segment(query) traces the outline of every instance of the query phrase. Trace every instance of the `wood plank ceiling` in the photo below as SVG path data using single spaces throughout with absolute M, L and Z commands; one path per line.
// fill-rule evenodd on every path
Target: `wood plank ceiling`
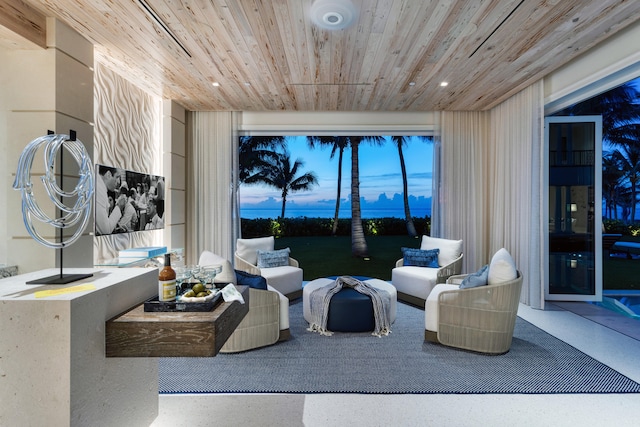
M 96 57 L 139 86 L 161 97 L 174 99 L 189 110 L 410 111 L 455 110 L 483 110 L 494 106 L 640 18 L 640 1 L 596 0 L 352 0 L 357 15 L 353 25 L 341 30 L 324 30 L 311 23 L 309 15 L 313 0 L 147 0 L 146 5 L 158 16 L 172 36 L 145 9 L 144 0 L 9 0 L 27 3 L 48 16 L 54 16 L 71 26 L 96 45 Z M 450 83 L 445 88 L 438 85 L 443 81 Z

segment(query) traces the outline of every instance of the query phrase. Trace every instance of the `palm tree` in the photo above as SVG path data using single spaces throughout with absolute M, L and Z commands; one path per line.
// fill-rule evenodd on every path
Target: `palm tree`
M 616 155 L 616 161 L 620 161 L 623 166 L 625 175 L 631 184 L 630 192 L 631 210 L 631 220 L 635 221 L 636 180 L 638 179 L 638 165 L 634 163 L 640 160 L 637 153 L 640 149 L 640 102 L 640 93 L 631 81 L 585 101 L 570 107 L 555 115 L 582 115 L 597 114 L 602 115 L 602 127 L 603 139 L 615 146 L 623 148 Z
M 344 151 L 349 145 L 349 138 L 344 136 L 309 136 L 307 138 L 308 144 L 311 148 L 315 148 L 316 145 L 325 146 L 331 146 L 330 159 L 333 159 L 337 151 L 338 153 L 338 175 L 337 180 L 336 201 L 334 217 L 332 229 L 332 235 L 336 235 L 338 225 L 341 194 L 342 167 Z
M 637 200 L 637 185 L 640 178 L 640 146 L 637 144 L 628 144 L 621 147 L 621 149 L 614 152 L 616 159 L 621 166 L 625 179 L 629 181 L 630 185 L 631 215 L 631 221 L 635 221 L 636 206 Z
M 640 98 L 640 94 L 631 81 L 587 100 L 574 105 L 563 110 L 554 115 L 588 115 L 595 114 L 602 115 L 603 125 L 603 138 L 613 143 L 612 139 L 615 139 L 616 129 L 621 126 L 640 122 L 640 103 L 636 102 Z
M 239 151 L 239 182 L 246 183 L 251 180 L 251 176 L 257 173 L 261 170 L 277 161 L 277 155 L 276 150 L 286 148 L 286 138 L 283 136 L 243 136 L 240 138 Z
M 397 147 L 402 175 L 403 183 L 403 195 L 405 219 L 408 234 L 411 238 L 417 236 L 417 232 L 410 212 L 408 188 L 408 180 L 403 152 L 403 148 L 407 143 L 409 137 L 403 136 L 392 136 L 391 139 Z M 424 141 L 431 142 L 432 138 L 428 136 L 418 136 L 418 138 Z
M 620 164 L 617 159 L 619 154 L 615 154 L 615 152 L 608 152 L 603 158 L 602 187 L 603 197 L 605 198 L 606 202 L 607 217 L 611 219 L 618 219 L 617 207 L 619 203 L 619 199 L 621 192 L 621 179 L 623 176 L 623 172 Z
M 280 218 L 284 218 L 287 198 L 288 194 L 300 191 L 307 191 L 317 184 L 318 180 L 314 172 L 308 172 L 297 176 L 305 162 L 298 158 L 292 165 L 291 162 L 291 155 L 286 149 L 284 153 L 273 152 L 275 161 L 269 165 L 263 165 L 257 173 L 248 178 L 246 184 L 259 183 L 263 183 L 281 190 L 282 202 L 282 208 Z
M 349 137 L 351 148 L 352 157 L 351 182 L 351 202 L 352 216 L 351 225 L 352 247 L 352 255 L 359 257 L 368 257 L 368 249 L 365 237 L 362 223 L 359 188 L 359 147 L 360 143 L 367 141 L 376 145 L 382 145 L 385 139 L 381 136 L 354 136 Z

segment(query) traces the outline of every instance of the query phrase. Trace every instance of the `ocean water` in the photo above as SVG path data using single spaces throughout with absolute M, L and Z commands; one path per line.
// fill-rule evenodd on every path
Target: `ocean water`
M 313 218 L 333 218 L 335 213 L 334 209 L 315 209 L 311 208 L 299 209 L 294 208 L 290 209 L 288 207 L 285 211 L 285 218 L 292 218 L 304 217 Z M 361 214 L 363 219 L 383 218 L 387 217 L 398 218 L 405 218 L 404 209 L 362 209 Z M 246 219 L 271 218 L 276 218 L 280 216 L 281 209 L 251 209 L 241 208 L 240 213 L 241 218 Z M 420 217 L 431 216 L 431 209 L 411 209 L 411 213 L 412 217 Z M 339 218 L 351 218 L 351 211 L 341 209 L 339 213 Z

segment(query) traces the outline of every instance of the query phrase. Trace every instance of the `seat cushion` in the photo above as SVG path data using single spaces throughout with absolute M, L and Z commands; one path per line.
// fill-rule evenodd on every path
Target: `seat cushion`
M 236 252 L 238 256 L 253 265 L 257 265 L 257 250 L 268 251 L 273 251 L 275 241 L 273 235 L 268 237 L 245 239 L 237 239 L 236 246 Z
M 425 301 L 425 329 L 434 332 L 438 332 L 438 299 L 441 292 L 452 290 L 458 290 L 460 286 L 452 284 L 438 284 L 433 289 Z
M 439 238 L 423 235 L 420 249 L 426 250 L 435 249 L 439 249 L 438 262 L 441 267 L 449 264 L 456 260 L 462 253 L 462 240 L 454 240 Z
M 397 291 L 423 299 L 426 299 L 433 288 L 436 285 L 438 269 L 434 268 L 410 266 L 397 267 L 392 269 L 392 284 Z
M 303 270 L 297 267 L 289 266 L 279 266 L 281 267 L 263 268 L 260 271 L 262 276 L 266 278 L 268 284 L 276 289 L 280 292 L 285 295 L 298 291 L 302 288 L 303 274 Z
M 278 294 L 280 303 L 280 317 L 279 330 L 286 330 L 290 328 L 289 311 L 289 305 L 290 303 L 288 298 L 271 286 L 267 285 L 267 290 L 275 292 Z

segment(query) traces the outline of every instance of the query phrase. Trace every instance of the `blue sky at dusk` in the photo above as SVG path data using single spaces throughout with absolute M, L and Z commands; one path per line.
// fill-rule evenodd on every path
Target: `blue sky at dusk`
M 381 201 L 378 205 L 386 204 L 390 206 L 389 199 L 402 199 L 402 179 L 397 147 L 388 139 L 383 146 L 374 146 L 368 143 L 361 143 L 359 153 L 360 163 L 360 195 L 367 204 Z M 335 205 L 338 165 L 338 154 L 330 159 L 331 147 L 317 147 L 312 150 L 308 146 L 305 137 L 288 137 L 288 146 L 292 160 L 299 158 L 304 161 L 302 173 L 312 171 L 318 176 L 319 184 L 311 191 L 288 194 L 287 209 L 297 207 L 307 207 L 313 205 L 331 207 Z M 403 149 L 408 177 L 408 182 L 411 207 L 417 206 L 424 208 L 431 196 L 432 188 L 433 143 L 424 141 L 415 137 L 409 137 L 409 141 Z M 267 208 L 279 207 L 281 203 L 281 191 L 262 185 L 242 185 L 240 189 L 241 209 L 257 208 L 261 206 Z M 344 153 L 341 200 L 350 199 L 351 171 L 351 151 L 349 147 Z

